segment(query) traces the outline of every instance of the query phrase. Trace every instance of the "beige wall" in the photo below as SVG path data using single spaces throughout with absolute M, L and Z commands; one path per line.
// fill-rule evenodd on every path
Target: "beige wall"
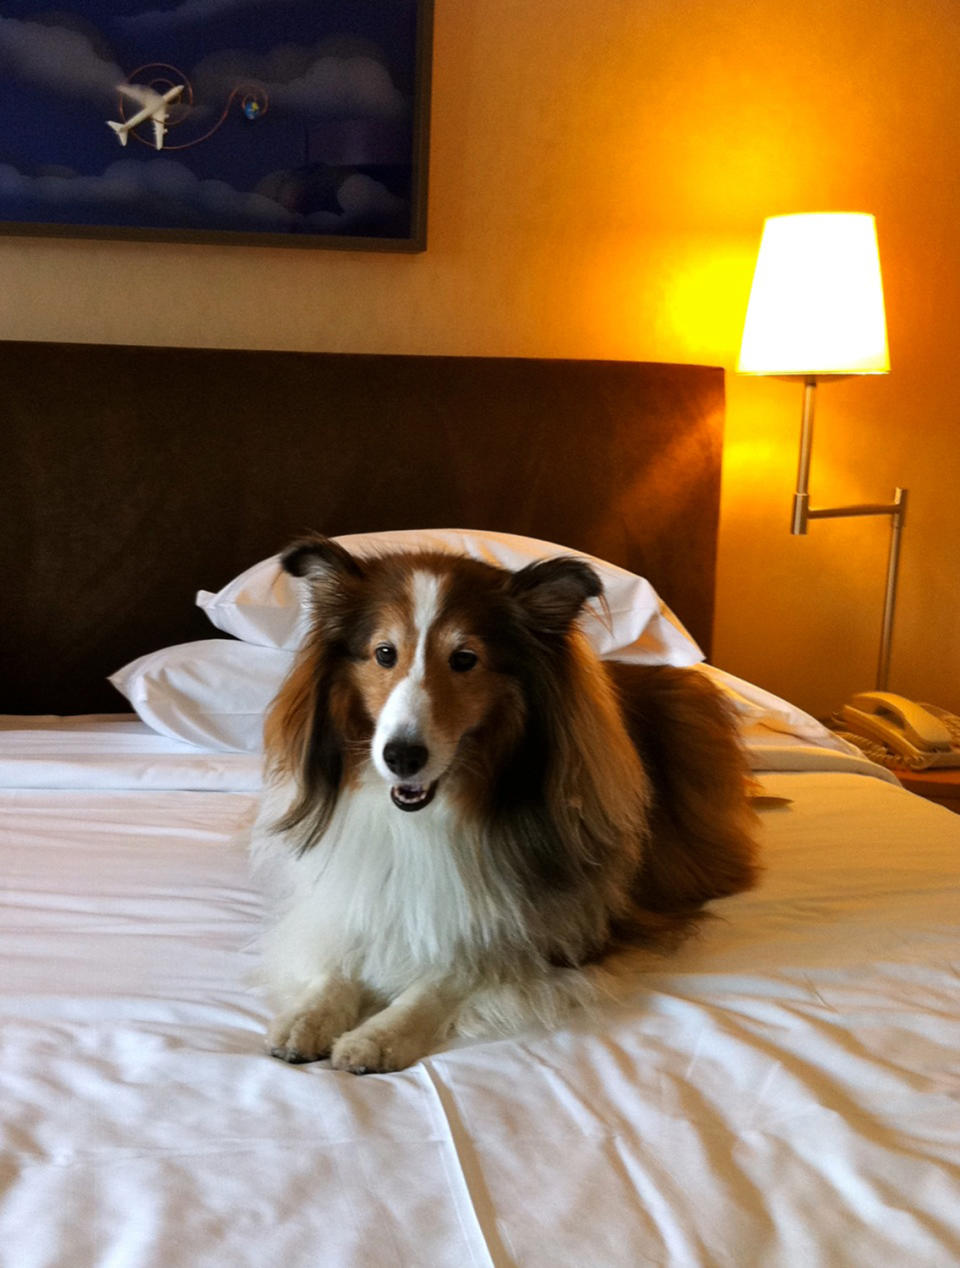
M 960 81 L 955 72 L 960 10 L 953 0 L 847 0 L 589 0 L 437 0 L 429 251 L 420 256 L 20 239 L 0 239 L 0 337 L 271 348 L 632 358 L 720 363 L 730 370 L 715 661 L 821 713 L 873 680 L 886 549 L 886 521 L 817 524 L 805 540 L 787 534 L 801 391 L 791 383 L 738 379 L 732 372 L 762 218 L 769 214 L 807 210 L 868 210 L 877 216 L 886 288 L 893 374 L 821 387 L 812 485 L 815 502 L 887 499 L 898 482 L 911 491 L 891 686 L 960 711 L 960 483 L 953 356 L 960 316 L 958 208 Z

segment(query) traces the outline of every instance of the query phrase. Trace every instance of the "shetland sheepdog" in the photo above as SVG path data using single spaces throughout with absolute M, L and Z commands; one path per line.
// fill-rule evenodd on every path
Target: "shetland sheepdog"
M 603 591 L 595 570 L 577 556 L 541 560 L 514 573 L 469 558 L 439 553 L 398 553 L 360 559 L 319 535 L 295 542 L 281 558 L 286 571 L 311 583 L 312 629 L 265 722 L 266 788 L 252 838 L 253 861 L 267 870 L 276 905 L 264 932 L 265 984 L 281 1005 L 267 1039 L 272 1055 L 294 1064 L 329 1057 L 333 1067 L 358 1073 L 398 1070 L 425 1056 L 446 1037 L 555 1021 L 572 1000 L 588 995 L 592 964 L 628 946 L 671 947 L 694 926 L 708 900 L 750 887 L 756 876 L 747 767 L 719 691 L 697 671 L 599 662 L 577 625 L 584 602 Z

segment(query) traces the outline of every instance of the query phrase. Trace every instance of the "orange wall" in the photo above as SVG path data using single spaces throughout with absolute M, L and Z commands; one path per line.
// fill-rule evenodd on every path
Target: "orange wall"
M 803 540 L 787 534 L 801 391 L 789 383 L 738 379 L 732 372 L 762 218 L 768 214 L 807 210 L 868 210 L 876 214 L 885 278 L 893 374 L 821 387 L 812 484 L 815 502 L 888 499 L 896 482 L 911 488 L 891 686 L 960 711 L 960 482 L 953 361 L 960 278 L 958 219 L 960 84 L 955 72 L 960 10 L 954 0 L 848 0 L 643 0 L 437 0 L 429 251 L 418 256 L 0 238 L 0 337 L 275 348 L 633 358 L 721 363 L 730 371 L 715 661 L 821 713 L 873 680 L 886 549 L 885 521 L 816 524 Z

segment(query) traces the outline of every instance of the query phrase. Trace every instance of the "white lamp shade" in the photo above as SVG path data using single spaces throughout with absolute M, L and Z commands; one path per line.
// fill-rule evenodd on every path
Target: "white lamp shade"
M 889 359 L 876 227 L 873 215 L 854 213 L 819 213 L 771 217 L 765 221 L 744 328 L 738 370 L 747 374 L 820 376 L 888 373 Z

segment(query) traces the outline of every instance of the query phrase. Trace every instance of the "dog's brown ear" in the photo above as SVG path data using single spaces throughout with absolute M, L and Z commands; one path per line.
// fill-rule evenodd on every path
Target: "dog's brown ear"
M 340 576 L 363 577 L 363 569 L 356 559 L 338 543 L 319 534 L 313 534 L 294 541 L 281 555 L 281 563 L 285 571 L 296 577 L 319 580 L 328 580 Z
M 576 618 L 587 599 L 603 594 L 603 585 L 597 573 L 585 560 L 575 557 L 560 557 L 534 562 L 513 575 L 508 589 L 523 606 L 535 628 L 547 633 L 564 634 Z

